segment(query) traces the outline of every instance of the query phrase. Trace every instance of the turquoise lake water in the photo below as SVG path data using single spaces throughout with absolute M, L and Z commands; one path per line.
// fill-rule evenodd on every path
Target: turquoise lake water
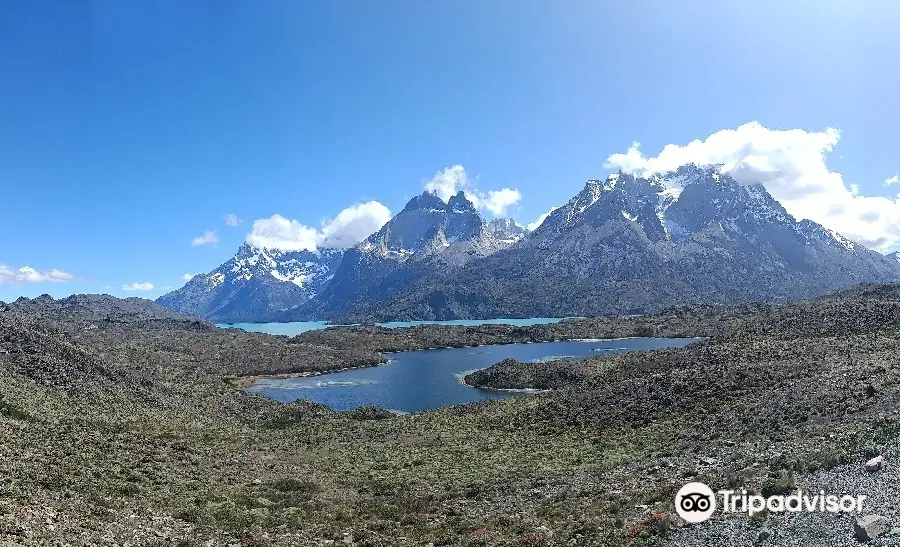
M 323 329 L 333 325 L 323 321 L 315 321 L 311 322 L 265 323 L 245 323 L 217 324 L 222 328 L 237 328 L 252 332 L 261 332 L 271 334 L 293 336 L 307 331 Z M 376 325 L 388 328 L 397 328 L 428 324 L 435 324 L 465 326 L 474 326 L 490 324 L 505 324 L 517 326 L 527 326 L 541 324 L 551 324 L 561 322 L 561 318 L 528 318 L 526 319 L 497 319 L 475 320 L 429 321 L 419 321 L 376 323 Z
M 365 405 L 373 405 L 406 412 L 417 412 L 439 407 L 473 402 L 488 399 L 511 397 L 522 394 L 477 389 L 462 384 L 462 377 L 469 372 L 489 366 L 511 356 L 524 363 L 534 363 L 546 360 L 565 358 L 577 358 L 639 350 L 649 350 L 670 347 L 682 347 L 697 340 L 695 339 L 631 338 L 614 340 L 572 341 L 487 346 L 414 351 L 388 354 L 391 360 L 388 364 L 309 377 L 259 380 L 247 389 L 279 401 L 288 402 L 300 399 L 310 400 L 338 410 L 347 410 Z

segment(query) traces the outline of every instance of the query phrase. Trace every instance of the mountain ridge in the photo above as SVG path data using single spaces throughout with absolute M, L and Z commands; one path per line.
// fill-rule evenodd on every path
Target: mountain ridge
M 896 281 L 900 276 L 896 263 L 809 220 L 797 221 L 760 185 L 743 186 L 714 167 L 686 166 L 671 173 L 646 179 L 618 172 L 603 181 L 589 180 L 583 189 L 564 206 L 554 211 L 530 236 L 514 246 L 426 283 L 408 287 L 389 302 L 362 308 L 342 319 L 355 321 L 425 319 L 460 319 L 500 316 L 525 317 L 648 313 L 672 305 L 709 302 L 726 304 L 755 300 L 781 301 L 820 295 L 847 285 L 869 281 Z
M 565 205 L 554 210 L 531 232 L 507 218 L 484 221 L 462 191 L 445 201 L 429 191 L 414 197 L 383 227 L 352 248 L 328 254 L 324 264 L 290 255 L 255 249 L 245 244 L 232 260 L 157 301 L 173 309 L 218 320 L 265 321 L 327 320 L 352 321 L 591 315 L 649 313 L 675 304 L 738 303 L 753 300 L 788 300 L 816 296 L 857 283 L 900 281 L 900 259 L 881 255 L 809 220 L 796 220 L 760 184 L 741 185 L 718 166 L 685 165 L 671 172 L 644 177 L 617 172 L 603 180 L 591 179 Z M 283 272 L 279 261 L 288 259 L 307 268 Z M 247 275 L 249 261 L 242 253 L 266 262 Z M 228 278 L 235 290 L 216 289 Z M 277 275 L 265 273 L 274 264 Z
M 257 248 L 245 243 L 239 249 L 235 256 L 210 272 L 194 276 L 181 288 L 161 296 L 155 302 L 173 310 L 214 320 L 228 322 L 254 322 L 282 309 L 284 302 L 302 302 L 314 297 L 331 279 L 333 272 L 343 253 L 341 249 L 327 249 L 288 251 L 275 249 Z

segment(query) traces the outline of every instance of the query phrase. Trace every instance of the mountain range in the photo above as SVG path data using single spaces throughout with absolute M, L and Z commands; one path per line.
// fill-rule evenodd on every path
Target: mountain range
M 242 246 L 234 258 L 208 273 L 196 276 L 183 287 L 159 298 L 157 302 L 171 309 L 222 322 L 329 320 L 355 321 L 642 314 L 681 304 L 790 300 L 820 295 L 852 283 L 900 281 L 900 255 L 882 255 L 808 220 L 797 221 L 760 185 L 742 185 L 716 167 L 687 165 L 669 173 L 642 177 L 619 172 L 602 180 L 591 180 L 564 206 L 556 209 L 531 233 L 508 218 L 485 222 L 462 191 L 446 201 L 428 192 L 415 197 L 381 229 L 353 248 L 290 252 Z

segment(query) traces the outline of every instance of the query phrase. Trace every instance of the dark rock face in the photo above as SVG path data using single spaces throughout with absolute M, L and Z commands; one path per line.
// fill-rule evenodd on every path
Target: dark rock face
M 318 294 L 330 280 L 343 253 L 340 249 L 320 249 L 316 251 L 282 251 L 275 249 L 260 249 L 244 244 L 233 258 L 207 274 L 197 275 L 181 288 L 160 297 L 156 302 L 170 309 L 222 322 L 266 321 L 274 314 L 306 302 Z

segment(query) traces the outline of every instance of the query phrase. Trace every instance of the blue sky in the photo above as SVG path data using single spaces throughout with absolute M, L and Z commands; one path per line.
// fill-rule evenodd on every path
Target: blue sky
M 900 3 L 884 1 L 691 1 L 683 2 L 505 1 L 231 1 L 141 2 L 59 0 L 9 3 L 0 13 L 0 186 L 2 193 L 0 263 L 9 269 L 34 268 L 33 281 L 0 282 L 0 301 L 46 293 L 98 292 L 155 297 L 186 273 L 206 272 L 229 258 L 251 230 L 253 220 L 279 215 L 317 229 L 347 206 L 376 200 L 395 213 L 437 173 L 460 164 L 473 193 L 512 188 L 522 197 L 504 211 L 524 224 L 575 194 L 587 178 L 600 177 L 624 164 L 607 159 L 640 141 L 640 153 L 652 158 L 667 144 L 684 145 L 697 138 L 708 144 L 705 157 L 730 157 L 751 145 L 801 181 L 818 173 L 847 188 L 860 207 L 818 219 L 887 251 L 900 239 L 900 207 L 892 208 L 900 186 L 884 183 L 900 170 L 899 42 L 895 22 L 900 20 Z M 741 130 L 735 145 L 709 136 L 755 121 L 766 131 Z M 192 246 L 192 239 L 213 230 L 218 243 Z M 153 291 L 122 291 L 123 284 L 152 282 Z M 63 284 L 47 280 L 53 268 L 73 275 Z M 244 223 L 227 227 L 224 216 L 234 212 Z M 784 155 L 772 142 L 801 151 Z

